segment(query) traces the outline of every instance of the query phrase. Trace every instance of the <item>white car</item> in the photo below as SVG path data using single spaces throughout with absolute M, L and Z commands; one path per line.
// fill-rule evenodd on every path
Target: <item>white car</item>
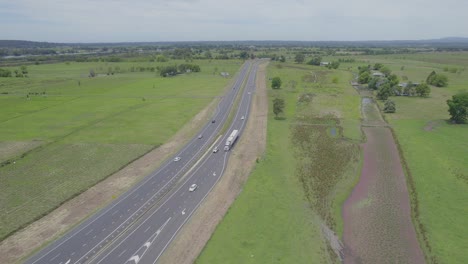
M 244 120 L 246 118 L 243 116 L 242 115 L 241 120 Z
M 214 147 L 213 149 L 213 153 L 217 153 L 218 151 L 218 147 Z
M 178 157 L 175 157 L 174 160 L 176 162 L 180 160 L 182 158 Z
M 197 190 L 198 185 L 197 187 L 197 184 L 192 184 L 189 189 L 190 192 L 193 192 L 196 188 Z
M 204 136 L 200 134 L 198 137 L 198 139 L 200 139 Z

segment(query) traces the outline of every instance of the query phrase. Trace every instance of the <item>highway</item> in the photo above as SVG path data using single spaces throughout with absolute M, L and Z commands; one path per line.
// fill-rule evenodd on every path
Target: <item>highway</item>
M 255 88 L 255 78 L 258 62 L 247 61 L 242 67 L 232 87 L 221 100 L 213 117 L 214 123 L 210 120 L 192 140 L 181 150 L 158 169 L 113 202 L 86 220 L 59 239 L 53 242 L 25 262 L 29 264 L 49 263 L 54 264 L 89 263 L 155 263 L 183 225 L 189 218 L 221 177 L 224 171 L 230 152 L 223 149 L 226 138 L 233 129 L 239 129 L 241 134 L 248 117 L 252 95 Z M 218 136 L 227 119 L 235 100 L 245 80 L 246 85 L 237 109 L 228 130 L 220 138 Z M 189 186 L 195 183 L 199 186 L 195 191 L 189 192 Z M 211 150 L 214 145 L 219 146 L 219 151 L 215 154 Z M 177 157 L 181 158 L 177 161 L 173 160 Z

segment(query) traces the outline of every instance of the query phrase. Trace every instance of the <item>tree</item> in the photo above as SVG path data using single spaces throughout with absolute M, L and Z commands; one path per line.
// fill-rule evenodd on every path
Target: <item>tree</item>
M 273 101 L 273 111 L 275 115 L 275 118 L 278 118 L 278 115 L 282 113 L 283 113 L 285 105 L 285 100 L 281 98 L 275 98 Z
M 437 87 L 444 87 L 448 85 L 448 77 L 442 74 L 436 74 L 434 78 L 433 79 L 431 84 Z
M 392 89 L 390 85 L 391 84 L 387 82 L 383 84 L 382 84 L 379 88 L 377 92 L 377 98 L 381 100 L 387 100 L 390 95 L 391 97 L 392 93 Z
M 369 72 L 366 71 L 364 72 L 359 75 L 358 81 L 360 84 L 364 84 L 368 83 L 370 79 L 370 75 Z
M 95 71 L 93 70 L 95 69 L 90 69 L 89 73 L 89 77 L 95 77 L 96 75 Z
M 209 50 L 204 53 L 204 57 L 207 59 L 212 59 L 212 54 Z
M 159 62 L 166 62 L 169 60 L 163 55 L 159 55 L 156 57 L 156 61 Z
M 332 69 L 338 69 L 338 68 L 340 64 L 338 61 L 334 61 L 330 63 L 327 67 L 327 68 Z
M 454 95 L 453 95 L 451 100 L 447 100 L 447 103 L 449 107 L 449 113 L 451 117 L 450 119 L 456 123 L 460 124 L 465 123 L 467 122 L 468 116 L 468 92 L 464 92 Z
M 431 91 L 429 86 L 425 83 L 424 82 L 416 86 L 415 91 L 418 96 L 423 97 L 428 97 Z
M 314 65 L 319 66 L 321 62 L 322 58 L 319 56 L 314 56 L 311 60 L 307 62 L 307 64 L 312 65 Z
M 439 87 L 444 87 L 448 85 L 448 77 L 442 74 L 438 74 L 434 71 L 432 71 L 429 75 L 426 80 L 426 83 Z
M 303 63 L 305 59 L 305 55 L 301 53 L 297 53 L 295 57 L 295 62 L 298 63 Z
M 240 51 L 239 57 L 244 60 L 248 59 L 249 57 L 249 55 L 247 51 L 242 51 L 241 53 Z
M 395 86 L 399 84 L 399 80 L 397 75 L 395 74 L 389 74 L 387 78 L 389 82 L 391 87 Z
M 436 73 L 435 71 L 432 71 L 428 76 L 426 79 L 426 83 L 431 84 L 432 84 L 433 78 L 435 77 Z
M 374 67 L 372 68 L 375 70 L 380 70 L 383 66 L 383 64 L 381 63 L 375 63 Z
M 23 75 L 27 75 L 28 73 L 27 67 L 25 65 L 21 65 L 23 66 L 20 66 L 20 69 Z
M 283 55 L 281 55 L 279 59 L 280 62 L 285 62 L 286 60 L 285 56 Z
M 7 69 L 4 69 L 0 68 L 0 77 L 12 77 L 12 73 L 11 70 Z
M 368 88 L 370 89 L 377 90 L 378 86 L 377 88 L 377 85 L 380 79 L 376 77 L 373 77 L 373 79 L 372 77 L 368 83 Z
M 280 77 L 274 77 L 272 80 L 271 88 L 276 89 L 280 89 L 282 84 L 282 79 L 281 81 Z
M 396 109 L 396 107 L 395 102 L 394 102 L 391 100 L 386 100 L 385 102 L 383 111 L 386 113 L 395 113 Z
M 380 72 L 381 72 L 387 76 L 389 76 L 391 73 L 391 71 L 388 67 L 384 66 L 380 68 Z

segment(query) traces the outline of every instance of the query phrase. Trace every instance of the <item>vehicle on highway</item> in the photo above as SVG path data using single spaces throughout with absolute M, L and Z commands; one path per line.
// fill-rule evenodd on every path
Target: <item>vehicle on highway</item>
M 180 157 L 175 157 L 174 160 L 176 162 L 180 160 L 182 158 Z
M 249 96 L 251 93 L 252 92 L 248 92 Z
M 229 137 L 227 138 L 224 149 L 225 151 L 229 151 L 230 149 L 237 139 L 239 132 L 238 130 L 233 130 Z
M 217 122 L 213 119 L 212 122 L 213 123 Z
M 242 115 L 241 120 L 244 120 L 246 118 L 243 116 Z
M 213 149 L 213 153 L 217 153 L 218 151 L 218 147 L 214 147 Z
M 189 189 L 190 192 L 193 192 L 196 188 L 197 190 L 198 185 L 197 187 L 197 184 L 192 184 Z
M 198 137 L 198 139 L 201 139 L 203 136 L 201 133 Z

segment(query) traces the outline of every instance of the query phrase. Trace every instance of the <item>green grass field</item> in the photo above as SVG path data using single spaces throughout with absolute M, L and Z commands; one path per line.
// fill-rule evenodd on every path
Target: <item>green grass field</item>
M 275 120 L 271 103 L 268 119 L 266 155 L 260 161 L 250 176 L 242 192 L 230 209 L 195 263 L 328 263 L 336 261 L 328 254 L 328 246 L 321 231 L 321 224 L 326 223 L 311 200 L 317 190 L 306 191 L 300 173 L 300 167 L 312 165 L 304 162 L 296 156 L 301 153 L 293 140 L 293 128 L 298 123 L 308 122 L 308 129 L 314 133 L 325 132 L 324 136 L 329 138 L 339 146 L 336 150 L 361 138 L 359 127 L 360 112 L 359 107 L 359 96 L 348 83 L 351 77 L 350 73 L 342 71 L 332 71 L 322 74 L 323 68 L 302 65 L 299 69 L 296 64 L 286 64 L 279 68 L 272 62 L 268 68 L 268 79 L 279 75 L 283 82 L 282 89 L 276 91 L 269 89 L 269 98 L 270 102 L 275 96 L 281 96 L 286 102 L 284 120 Z M 326 213 L 337 219 L 334 228 L 342 231 L 341 212 L 341 204 L 347 196 L 357 175 L 348 171 L 356 171 L 357 162 L 346 163 L 355 165 L 343 175 L 339 175 L 340 180 L 328 192 Z M 342 139 L 327 135 L 331 128 L 339 129 L 344 126 L 344 135 L 352 140 Z M 313 94 L 312 102 L 308 104 L 298 103 L 299 98 L 305 94 Z M 331 114 L 339 115 L 339 125 L 321 118 Z M 321 83 L 310 82 L 311 72 L 321 73 Z M 326 121 L 325 126 L 313 127 L 319 122 Z M 306 114 L 312 117 L 312 121 L 303 119 Z M 331 82 L 334 76 L 339 78 L 336 84 Z M 321 107 L 315 105 L 316 100 Z M 346 124 L 344 120 L 352 121 Z M 332 168 L 334 163 L 328 163 Z
M 129 72 L 130 67 L 154 67 L 165 63 L 129 63 L 65 63 L 28 66 L 29 78 L 0 78 L 0 153 L 0 183 L 0 239 L 48 212 L 70 198 L 92 186 L 131 161 L 165 142 L 197 113 L 223 92 L 224 88 L 232 78 L 225 79 L 219 75 L 219 71 L 228 71 L 233 77 L 241 65 L 241 61 L 192 61 L 201 66 L 202 72 L 186 74 L 170 78 L 158 77 L 156 72 Z M 104 75 L 109 67 L 119 67 L 122 72 L 114 75 Z M 94 78 L 87 78 L 90 69 L 95 69 L 98 76 Z M 171 61 L 164 64 L 182 63 L 184 61 Z

